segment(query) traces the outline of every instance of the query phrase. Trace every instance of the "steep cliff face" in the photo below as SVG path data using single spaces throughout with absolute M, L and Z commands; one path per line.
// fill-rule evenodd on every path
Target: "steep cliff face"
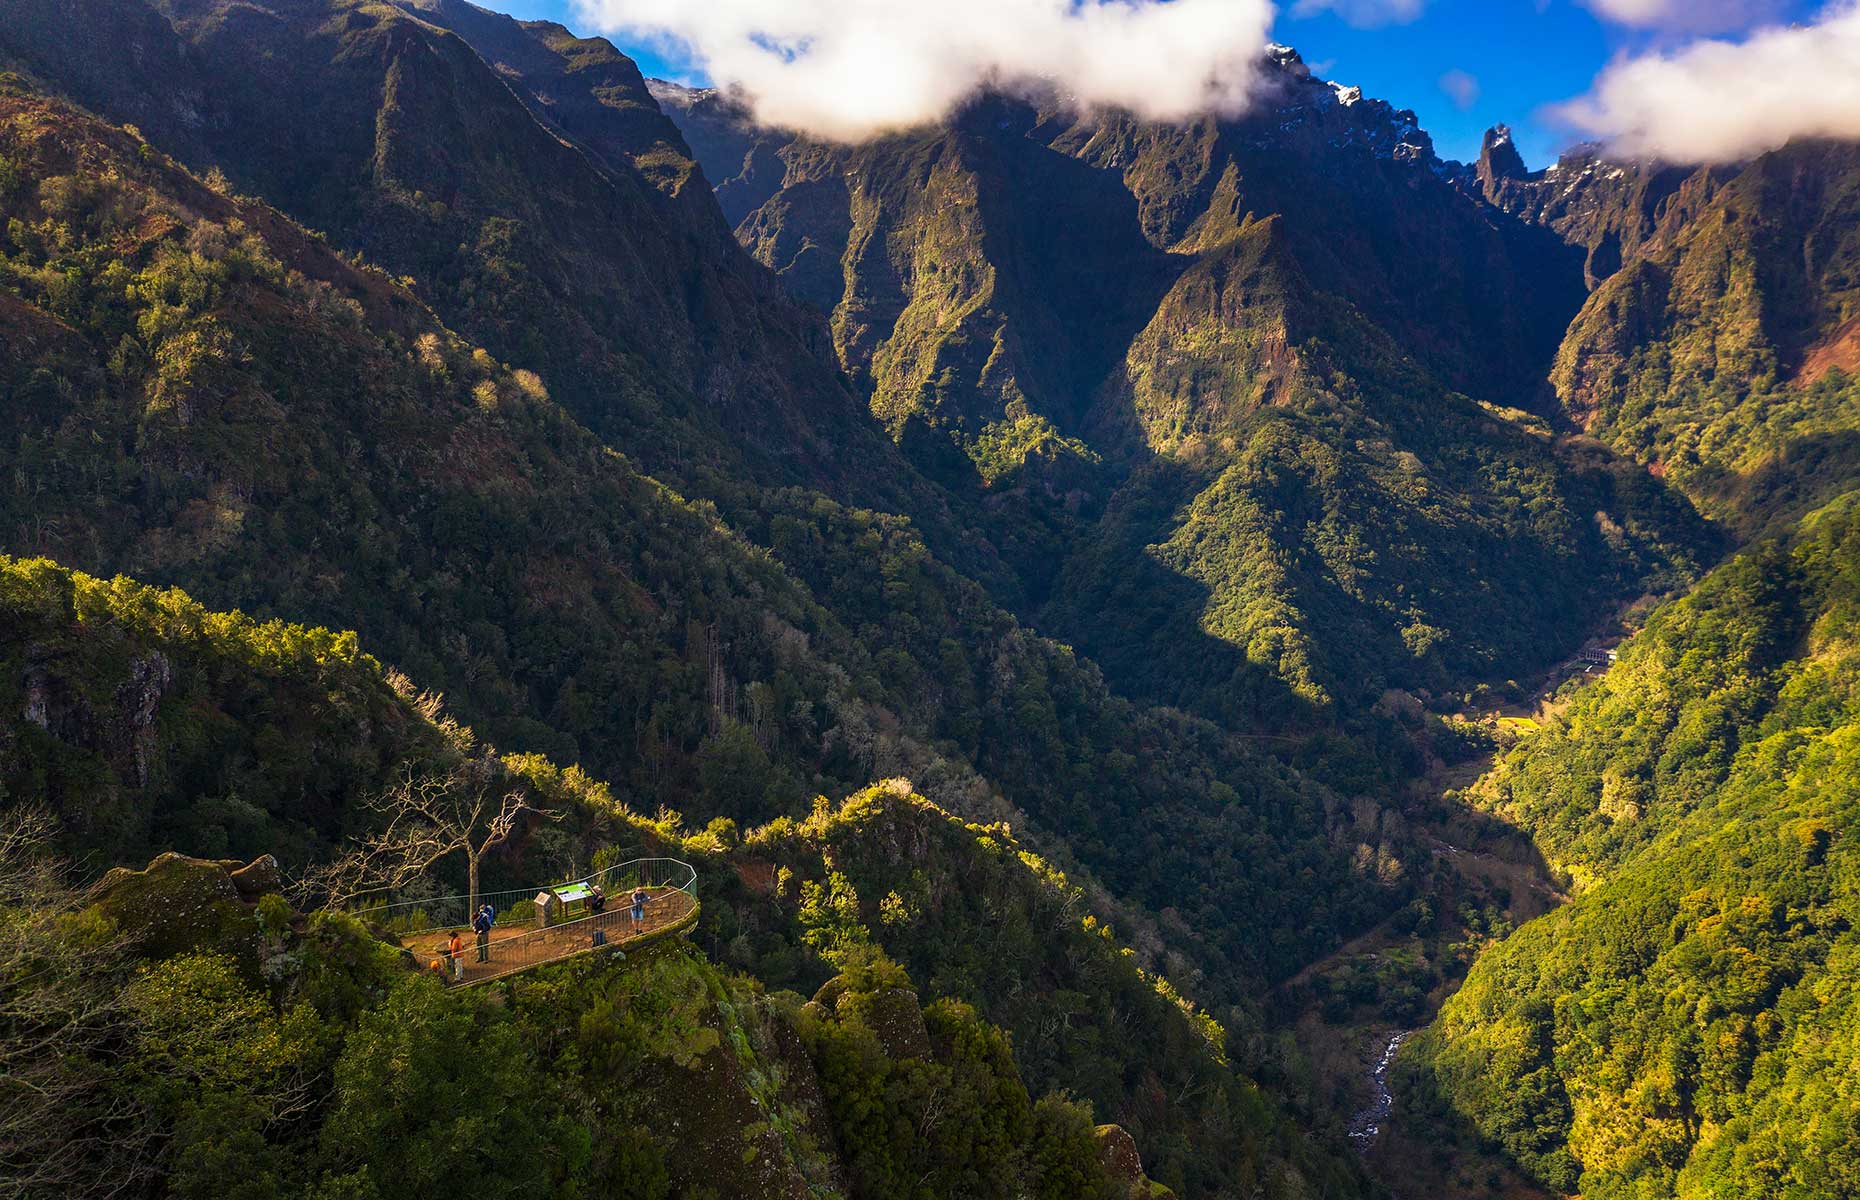
M 1860 204 L 1860 159 L 1851 145 L 1803 141 L 1741 165 L 1692 169 L 1650 164 L 1614 164 L 1587 153 L 1567 157 L 1553 169 L 1523 176 L 1481 166 L 1480 177 L 1490 200 L 1587 249 L 1592 295 L 1570 326 L 1550 375 L 1559 400 L 1570 418 L 1675 482 L 1716 513 L 1747 529 L 1799 515 L 1851 486 L 1855 475 L 1852 329 L 1860 304 L 1860 244 L 1853 231 Z
M 723 96 L 654 85 L 739 218 L 736 236 L 798 295 L 831 315 L 840 360 L 912 454 L 953 442 L 1009 504 L 1030 477 L 1066 499 L 1057 569 L 1032 577 L 1042 623 L 1099 658 L 1122 685 L 1238 721 L 1322 722 L 1356 677 L 1428 688 L 1557 643 L 1621 594 L 1670 577 L 1698 526 L 1588 453 L 1571 456 L 1527 427 L 1556 406 L 1544 383 L 1558 337 L 1583 300 L 1582 255 L 1553 230 L 1515 217 L 1478 195 L 1464 169 L 1440 161 L 1412 114 L 1316 78 L 1290 49 L 1268 52 L 1269 96 L 1242 118 L 1157 125 L 1112 112 L 1079 113 L 1053 98 L 984 95 L 942 124 L 846 147 L 758 128 Z M 1472 599 L 1425 582 L 1443 561 L 1475 574 L 1505 560 L 1507 581 Z M 1547 576 L 1572 580 L 1569 591 L 1524 584 Z
M 547 375 L 559 400 L 599 433 L 620 440 L 652 469 L 694 478 L 719 469 L 769 482 L 846 482 L 874 498 L 896 484 L 860 480 L 850 463 L 884 461 L 891 449 L 839 379 L 819 320 L 787 300 L 728 240 L 696 166 L 645 91 L 634 66 L 605 43 L 575 40 L 557 26 L 525 25 L 458 3 L 412 6 L 296 0 L 260 5 L 187 0 L 172 4 L 28 5 L 0 36 L 0 54 L 104 113 L 129 122 L 200 170 L 218 166 L 237 189 L 262 196 L 341 246 L 415 282 L 446 320 L 500 356 Z M 85 35 L 101 40 L 88 55 L 66 55 L 62 49 Z M 105 57 L 120 65 L 109 73 L 84 68 Z
M 1547 228 L 1583 254 L 1584 284 L 1592 291 L 1634 257 L 1670 215 L 1683 213 L 1709 196 L 1713 173 L 1654 163 L 1615 163 L 1591 148 L 1578 148 L 1564 155 L 1556 164 L 1535 172 L 1528 171 L 1510 138 L 1510 131 L 1501 125 L 1486 133 L 1480 159 L 1466 183 L 1493 206 L 1526 222 Z
M 1278 48 L 1269 56 L 1270 97 L 1243 119 L 1159 125 L 1112 113 L 1075 113 L 1056 100 L 984 96 L 943 125 L 854 146 L 836 146 L 760 128 L 723 96 L 654 84 L 715 180 L 741 241 L 809 301 L 835 314 L 839 354 L 850 371 L 866 376 L 875 405 L 892 414 L 932 388 L 945 405 L 951 393 L 977 395 L 993 413 L 1017 399 L 1067 430 L 1107 370 L 1105 351 L 1127 343 L 1196 254 L 1220 248 L 1247 217 L 1282 216 L 1288 248 L 1316 289 L 1358 306 L 1453 387 L 1474 392 L 1528 394 L 1581 293 L 1573 259 L 1549 236 L 1464 197 L 1411 113 L 1316 79 L 1292 51 Z M 927 339 L 935 348 L 972 347 L 969 368 L 942 375 L 921 351 Z M 1071 368 L 1041 375 L 1026 359 L 1043 354 Z

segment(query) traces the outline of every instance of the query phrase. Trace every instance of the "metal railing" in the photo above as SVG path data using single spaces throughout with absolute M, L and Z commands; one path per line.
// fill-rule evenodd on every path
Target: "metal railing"
M 498 915 L 490 933 L 481 937 L 469 929 L 470 896 L 451 896 L 402 901 L 359 910 L 354 915 L 399 934 L 404 945 L 450 984 L 470 984 L 593 950 L 617 947 L 688 924 L 697 911 L 695 868 L 678 859 L 650 858 L 629 860 L 584 877 L 525 890 L 479 894 L 479 905 L 490 903 Z M 607 902 L 602 911 L 541 921 L 535 898 L 539 893 L 599 885 Z M 451 947 L 451 934 L 457 931 L 462 945 L 456 953 Z M 644 893 L 635 913 L 634 891 Z
M 651 888 L 666 887 L 687 890 L 695 888 L 696 872 L 687 862 L 668 858 L 637 858 L 601 869 L 583 877 L 518 889 L 479 893 L 475 905 L 468 894 L 415 898 L 350 909 L 351 915 L 396 933 L 469 926 L 477 906 L 491 904 L 499 924 L 528 922 L 533 916 L 535 898 L 541 891 L 599 884 L 612 897 L 618 891 L 640 886 Z

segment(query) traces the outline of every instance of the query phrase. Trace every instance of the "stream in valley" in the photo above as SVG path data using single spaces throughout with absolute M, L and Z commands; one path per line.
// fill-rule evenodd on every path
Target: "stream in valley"
M 1368 1074 L 1372 1092 L 1371 1102 L 1352 1117 L 1348 1129 L 1349 1136 L 1360 1154 L 1366 1154 L 1374 1144 L 1392 1109 L 1392 1095 L 1388 1086 L 1389 1077 L 1401 1046 L 1415 1031 L 1407 1030 L 1390 1034 L 1385 1045 Z

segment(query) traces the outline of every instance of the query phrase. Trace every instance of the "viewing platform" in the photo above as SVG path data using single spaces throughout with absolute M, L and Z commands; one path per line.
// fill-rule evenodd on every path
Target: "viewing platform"
M 529 889 L 479 894 L 477 904 L 491 906 L 496 914 L 487 943 L 481 946 L 471 925 L 471 897 L 460 895 L 403 901 L 360 910 L 354 915 L 394 932 L 423 968 L 431 970 L 449 986 L 468 986 L 582 954 L 621 949 L 681 933 L 694 926 L 700 909 L 695 894 L 696 870 L 676 859 L 639 859 L 616 865 L 581 879 Z M 462 950 L 455 959 L 449 948 L 453 933 L 459 933 Z M 595 887 L 605 895 L 605 907 L 592 912 Z M 633 896 L 637 890 L 644 898 L 636 917 Z

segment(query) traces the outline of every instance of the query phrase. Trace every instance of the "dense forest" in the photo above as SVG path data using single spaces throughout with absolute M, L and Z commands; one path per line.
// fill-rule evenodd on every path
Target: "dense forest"
M 1860 456 L 1855 454 L 1860 162 L 1851 144 L 1805 140 L 1738 165 L 1612 164 L 1588 149 L 1531 173 L 1500 128 L 1476 165 L 1443 161 L 1413 113 L 1327 82 L 1284 46 L 1261 60 L 1262 100 L 1243 114 L 1161 123 L 1031 90 L 977 93 L 944 120 L 850 145 L 760 126 L 732 96 L 649 80 L 609 42 L 449 0 L 0 0 L 0 1196 L 406 1197 L 460 1189 L 521 1196 L 1142 1198 L 1847 1196 L 1860 1191 L 1853 857 Z M 520 928 L 533 889 L 647 856 L 689 864 L 696 908 L 672 928 L 467 987 L 432 967 L 430 914 L 383 918 L 374 902 L 497 896 L 493 917 Z M 416 799 L 464 803 L 461 831 Z
M 1414 1069 L 1434 1102 L 1463 1117 L 1553 1189 L 1590 1196 L 1847 1195 L 1860 1183 L 1852 1133 L 1860 1116 L 1847 1083 L 1860 1025 L 1854 1001 L 1855 806 L 1860 523 L 1852 494 L 1806 519 L 1795 536 L 1761 544 L 1708 576 L 1693 594 L 1655 614 L 1603 682 L 1583 691 L 1535 738 L 1509 755 L 1468 797 L 1522 825 L 1577 887 L 1573 903 L 1524 928 L 1481 960 L 1418 1048 Z
M 180 593 L 74 574 L 44 560 L 0 561 L 12 710 L 26 714 L 1 745 L 9 823 L 4 834 L 9 1056 L 51 1037 L 66 1053 L 7 1083 L 20 1166 L 46 1159 L 29 1189 L 97 1189 L 161 1178 L 173 1192 L 218 1194 L 233 1161 L 252 1194 L 398 1195 L 463 1175 L 524 1194 L 686 1195 L 700 1181 L 724 1195 L 828 1185 L 854 1196 L 1127 1195 L 1149 1185 L 1105 1172 L 1094 1106 L 1140 1137 L 1151 1175 L 1193 1193 L 1349 1194 L 1357 1183 L 1344 1163 L 1324 1160 L 1231 1062 L 1228 1030 L 1141 967 L 1062 874 L 1020 847 L 1007 826 L 966 824 L 894 781 L 746 831 L 725 817 L 689 834 L 679 813 L 634 814 L 603 783 L 534 755 L 500 755 L 357 647 L 355 636 L 207 611 Z M 140 844 L 207 843 L 230 826 L 303 865 L 365 813 L 340 803 L 405 771 L 451 778 L 469 761 L 535 798 L 539 818 L 501 856 L 487 886 L 569 875 L 623 846 L 688 859 L 708 883 L 695 945 L 664 944 L 612 971 L 585 959 L 518 982 L 502 1005 L 460 1005 L 388 936 L 340 913 L 293 911 L 277 868 L 163 854 L 144 871 L 117 870 L 80 900 L 58 866 L 73 857 L 123 859 Z M 692 1137 L 741 1146 L 745 1179 L 719 1184 Z M 369 1078 L 397 1055 L 424 1063 L 424 1077 Z M 122 1159 L 73 1153 L 115 1139 L 135 1149 Z M 522 1122 L 484 1125 L 483 1106 L 523 1110 Z M 55 1112 L 24 1100 L 48 1088 L 61 1098 Z M 913 977 L 942 997 L 919 1011 Z M 1024 1079 L 1043 1080 L 1048 1096 L 1033 1105 Z

